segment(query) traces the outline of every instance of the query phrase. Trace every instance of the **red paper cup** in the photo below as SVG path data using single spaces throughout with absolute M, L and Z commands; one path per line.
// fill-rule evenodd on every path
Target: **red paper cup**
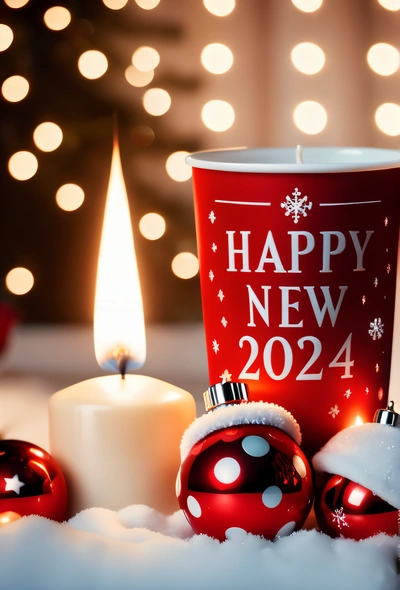
M 312 454 L 338 431 L 353 424 L 358 414 L 364 421 L 371 421 L 375 411 L 387 401 L 392 344 L 399 224 L 400 152 L 373 148 L 309 148 L 303 150 L 303 163 L 296 163 L 296 149 L 279 149 L 230 150 L 192 154 L 187 161 L 192 166 L 202 299 L 210 383 L 216 383 L 225 377 L 248 384 L 251 399 L 278 403 L 290 411 L 301 425 L 305 453 Z

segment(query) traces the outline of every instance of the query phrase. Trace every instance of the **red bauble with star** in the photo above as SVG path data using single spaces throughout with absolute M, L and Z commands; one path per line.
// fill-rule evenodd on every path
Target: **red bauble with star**
M 316 470 L 325 474 L 335 472 L 323 486 L 315 501 L 315 511 L 318 524 L 321 531 L 333 537 L 341 536 L 359 540 L 381 533 L 392 535 L 398 535 L 398 515 L 400 508 L 400 459 L 398 451 L 400 447 L 400 416 L 396 414 L 392 406 L 386 410 L 377 411 L 374 423 L 368 423 L 346 429 L 333 437 L 312 460 Z
M 67 491 L 64 476 L 58 464 L 46 451 L 35 445 L 28 442 L 17 440 L 0 440 L 0 512 L 14 512 L 22 516 L 34 514 L 42 516 L 61 522 L 66 519 L 67 501 Z
M 223 396 L 228 392 L 229 406 L 224 402 L 218 409 L 197 419 L 185 433 L 182 443 L 183 460 L 177 482 L 177 494 L 179 503 L 195 533 L 208 535 L 223 541 L 238 529 L 270 539 L 287 535 L 301 528 L 306 519 L 312 504 L 313 490 L 311 469 L 306 458 L 294 439 L 299 440 L 301 435 L 297 423 L 288 412 L 275 404 L 259 403 L 232 403 L 230 393 L 234 387 L 245 390 L 244 384 L 233 383 L 215 385 L 207 391 L 219 389 Z

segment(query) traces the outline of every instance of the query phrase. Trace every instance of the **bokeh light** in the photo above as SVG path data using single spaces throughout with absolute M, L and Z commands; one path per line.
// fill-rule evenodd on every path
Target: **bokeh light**
M 88 79 L 96 79 L 101 77 L 107 71 L 108 67 L 108 61 L 105 55 L 101 52 L 97 50 L 88 50 L 82 54 L 79 58 L 78 63 L 78 68 L 82 76 Z
M 160 0 L 135 0 L 136 4 L 143 9 L 148 10 L 154 9 L 160 2 Z
M 226 45 L 219 43 L 213 43 L 206 46 L 201 53 L 201 62 L 205 69 L 214 74 L 222 74 L 228 71 L 231 67 L 233 63 L 233 55 L 231 50 Z
M 139 71 L 144 72 L 148 72 L 155 69 L 158 65 L 160 61 L 160 56 L 156 49 L 148 46 L 141 46 L 133 53 L 132 58 L 132 63 Z
M 291 59 L 294 66 L 301 72 L 307 75 L 313 75 L 319 72 L 323 67 L 325 63 L 325 55 L 323 50 L 316 44 L 308 42 L 297 44 L 293 49 L 291 55 Z
M 28 3 L 29 0 L 4 0 L 5 4 L 11 8 L 18 9 L 16 8 L 20 8 L 24 6 Z
M 4 98 L 10 102 L 18 102 L 24 99 L 27 95 L 29 91 L 29 83 L 27 79 L 23 77 L 18 75 L 14 75 L 6 79 L 3 83 L 1 89 L 2 94 Z
M 83 189 L 79 186 L 72 183 L 68 183 L 61 186 L 58 190 L 55 197 L 57 205 L 63 210 L 68 212 L 73 211 L 77 209 L 83 204 L 85 196 Z
M 65 29 L 69 25 L 71 21 L 71 13 L 65 7 L 61 6 L 55 6 L 50 8 L 45 12 L 44 17 L 44 21 L 46 25 L 49 29 L 57 31 Z
M 211 130 L 217 132 L 222 132 L 227 130 L 233 125 L 235 118 L 235 113 L 233 108 L 228 102 L 220 100 L 211 100 L 204 105 L 201 114 L 203 123 Z
M 166 162 L 166 170 L 169 176 L 174 180 L 178 182 L 182 182 L 186 181 L 190 179 L 192 175 L 192 168 L 185 161 L 186 157 L 190 154 L 186 151 L 178 151 L 171 154 L 168 158 Z
M 9 26 L 4 24 L 0 24 L 0 51 L 5 51 L 12 43 L 14 35 L 12 30 Z
M 128 0 L 102 0 L 104 5 L 110 9 L 113 10 L 119 10 L 126 6 Z
M 8 163 L 8 169 L 12 177 L 18 180 L 23 181 L 27 180 L 31 178 L 36 174 L 38 167 L 38 163 L 37 159 L 33 153 L 26 151 L 19 151 L 12 155 Z
M 189 279 L 193 277 L 198 273 L 199 269 L 199 263 L 197 257 L 193 254 L 189 252 L 182 252 L 177 254 L 172 261 L 171 265 L 173 273 L 179 278 L 184 279 Z
M 395 136 L 400 135 L 400 105 L 393 103 L 383 103 L 377 110 L 375 114 L 375 120 L 376 124 L 381 131 L 387 135 L 391 136 Z
M 400 59 L 399 51 L 392 45 L 385 43 L 377 43 L 370 48 L 367 55 L 367 61 L 372 70 L 378 74 L 384 76 L 388 76 L 394 74 L 399 69 Z
M 321 7 L 323 0 L 292 0 L 292 3 L 300 10 L 304 12 L 313 12 L 317 10 Z
M 9 271 L 5 279 L 6 286 L 8 290 L 12 293 L 16 295 L 23 295 L 29 292 L 32 288 L 34 284 L 34 277 L 31 271 L 23 267 L 16 267 Z
M 234 10 L 235 6 L 235 0 L 203 0 L 203 3 L 206 9 L 213 15 L 222 17 L 230 14 Z
M 34 142 L 37 147 L 41 150 L 46 152 L 50 152 L 55 150 L 62 144 L 63 134 L 61 128 L 56 124 L 52 122 L 44 122 L 37 126 L 34 131 L 33 136 Z
M 147 239 L 152 241 L 160 239 L 164 235 L 166 228 L 166 223 L 164 218 L 160 214 L 154 213 L 148 213 L 143 216 L 140 220 L 139 225 L 139 229 L 142 235 Z
M 153 80 L 154 76 L 154 70 L 146 71 L 148 72 L 143 72 L 137 69 L 134 65 L 130 65 L 125 71 L 125 77 L 128 82 L 133 86 L 138 87 L 143 87 L 149 84 Z
M 307 134 L 312 135 L 320 133 L 325 127 L 327 123 L 327 114 L 325 108 L 320 103 L 313 101 L 304 101 L 295 108 L 293 116 L 295 124 L 300 130 Z
M 155 138 L 155 134 L 153 129 L 148 125 L 138 125 L 133 127 L 130 133 L 130 136 L 135 146 L 143 148 L 150 146 L 153 142 Z
M 396 11 L 400 9 L 400 0 L 378 0 L 379 4 L 386 9 L 392 11 Z
M 166 90 L 159 88 L 153 88 L 146 91 L 143 97 L 143 104 L 146 111 L 150 114 L 154 116 L 160 116 L 166 113 L 169 109 L 171 105 L 171 98 L 169 94 Z

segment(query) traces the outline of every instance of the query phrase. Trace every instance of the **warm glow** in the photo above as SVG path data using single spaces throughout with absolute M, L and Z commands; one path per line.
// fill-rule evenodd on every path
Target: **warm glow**
M 12 177 L 18 180 L 22 181 L 27 180 L 31 178 L 36 174 L 38 167 L 38 163 L 37 159 L 33 153 L 26 151 L 21 151 L 12 155 L 8 163 L 8 169 Z
M 186 151 L 177 151 L 169 156 L 166 162 L 166 169 L 169 176 L 174 180 L 178 182 L 182 182 L 186 181 L 190 179 L 192 175 L 192 168 L 185 161 L 186 157 L 190 154 Z
M 154 9 L 160 2 L 160 0 L 135 0 L 136 4 L 143 9 L 148 10 Z
M 201 115 L 204 124 L 213 131 L 218 132 L 222 132 L 227 130 L 233 125 L 235 118 L 235 113 L 233 107 L 228 102 L 220 100 L 212 100 L 204 104 Z
M 53 151 L 59 147 L 62 143 L 63 135 L 61 128 L 57 124 L 50 122 L 44 122 L 36 127 L 33 134 L 34 144 L 41 150 L 47 152 Z
M 393 103 L 383 103 L 377 110 L 375 114 L 375 120 L 376 124 L 381 131 L 386 134 L 390 136 L 395 136 L 400 135 L 400 105 Z
M 294 66 L 301 72 L 308 75 L 312 75 L 318 73 L 323 68 L 325 61 L 325 55 L 322 49 L 314 43 L 305 42 L 297 45 L 293 48 L 291 55 L 291 59 Z
M 169 94 L 166 90 L 159 88 L 153 88 L 146 91 L 143 97 L 143 104 L 146 111 L 150 114 L 154 116 L 160 116 L 166 113 L 169 109 L 171 105 L 171 98 Z
M 300 10 L 306 12 L 313 12 L 317 10 L 321 7 L 323 0 L 292 0 L 292 3 Z
M 28 3 L 29 0 L 4 0 L 5 4 L 9 6 L 11 8 L 16 8 L 14 9 L 20 8 L 24 6 Z
M 199 263 L 197 257 L 193 254 L 189 252 L 183 252 L 176 255 L 172 261 L 171 265 L 173 273 L 179 278 L 184 279 L 189 279 L 193 277 L 198 273 L 199 269 Z
M 29 84 L 27 80 L 23 77 L 18 75 L 14 75 L 6 79 L 3 83 L 1 89 L 2 94 L 4 98 L 10 102 L 18 102 L 24 99 L 27 95 L 29 91 Z
M 213 43 L 206 46 L 201 53 L 201 62 L 205 69 L 214 74 L 222 74 L 228 71 L 231 67 L 233 63 L 233 55 L 231 50 L 226 45 L 219 43 Z
M 34 278 L 32 273 L 28 269 L 21 267 L 17 267 L 8 272 L 5 281 L 7 289 L 12 293 L 16 295 L 23 295 L 27 293 L 32 289 L 34 282 Z
M 143 87 L 149 84 L 153 80 L 154 76 L 154 72 L 155 71 L 151 70 L 147 72 L 143 72 L 137 69 L 134 65 L 130 65 L 125 71 L 125 77 L 128 82 L 133 86 L 138 87 Z
M 222 17 L 230 14 L 234 10 L 235 6 L 235 0 L 203 0 L 203 3 L 206 9 L 213 15 Z
M 135 51 L 132 56 L 132 63 L 139 71 L 144 72 L 148 72 L 155 69 L 159 65 L 160 61 L 160 56 L 156 49 L 146 46 L 142 46 Z
M 117 10 L 121 9 L 127 4 L 128 0 L 102 0 L 105 6 L 113 10 Z
M 147 239 L 152 241 L 160 239 L 164 235 L 166 228 L 166 224 L 164 218 L 160 215 L 156 213 L 148 213 L 142 217 L 139 223 L 139 228 L 142 235 Z
M 11 28 L 7 25 L 3 24 L 0 24 L 0 51 L 3 51 L 7 49 L 11 44 L 13 40 L 13 32 Z
M 367 55 L 367 60 L 369 65 L 374 72 L 383 76 L 388 76 L 394 74 L 399 69 L 400 59 L 399 51 L 392 45 L 385 43 L 377 43 L 370 48 Z
M 79 57 L 78 64 L 78 68 L 80 72 L 85 78 L 90 79 L 96 79 L 102 76 L 107 71 L 108 67 L 108 62 L 106 56 L 102 52 L 95 50 L 90 50 L 85 52 Z
M 306 101 L 299 104 L 295 109 L 293 116 L 296 126 L 302 131 L 307 134 L 312 135 L 320 133 L 325 127 L 327 123 L 327 114 L 325 109 L 320 103 L 313 101 Z
M 13 511 L 8 511 L 0 513 L 0 527 L 2 527 L 7 525 L 20 519 L 21 518 L 20 514 L 17 513 Z
M 363 423 L 363 421 L 359 415 L 356 416 L 358 417 L 356 417 L 354 425 L 357 426 L 364 424 Z
M 396 11 L 400 9 L 400 0 L 378 0 L 379 4 L 388 10 L 392 11 Z
M 115 141 L 114 145 L 101 240 L 97 273 L 94 318 L 94 331 L 95 353 L 99 365 L 108 370 L 118 370 L 118 354 L 125 354 L 128 358 L 127 368 L 136 369 L 142 366 L 145 360 L 146 352 L 145 331 L 142 300 L 132 230 L 128 200 L 121 165 L 118 143 Z
M 55 6 L 50 8 L 45 12 L 44 17 L 44 21 L 46 25 L 49 29 L 57 31 L 65 29 L 69 25 L 71 21 L 71 13 L 65 7 L 59 6 Z
M 81 187 L 73 183 L 69 183 L 64 185 L 59 188 L 56 194 L 56 200 L 57 204 L 62 210 L 67 211 L 73 211 L 77 209 L 81 206 L 84 201 L 85 196 L 84 192 Z

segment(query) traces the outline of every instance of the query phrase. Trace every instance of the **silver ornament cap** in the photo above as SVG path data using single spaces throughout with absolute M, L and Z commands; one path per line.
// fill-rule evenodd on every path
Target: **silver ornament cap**
M 223 405 L 240 403 L 248 401 L 248 392 L 247 385 L 244 383 L 227 381 L 225 381 L 210 386 L 203 395 L 206 411 L 208 412 Z
M 388 405 L 387 409 L 381 409 L 376 411 L 375 413 L 373 422 L 381 424 L 384 424 L 395 427 L 400 428 L 400 415 L 394 411 L 394 402 L 390 401 Z

